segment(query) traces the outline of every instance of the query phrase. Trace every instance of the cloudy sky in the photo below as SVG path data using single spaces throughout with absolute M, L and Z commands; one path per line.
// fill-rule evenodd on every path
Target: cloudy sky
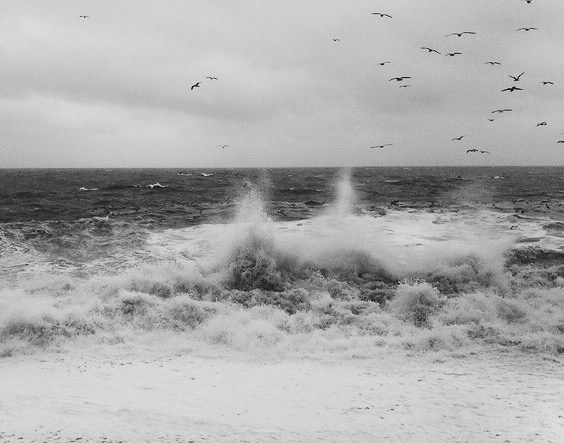
M 2 0 L 0 27 L 0 167 L 176 167 L 459 165 L 564 165 L 564 121 L 564 0 L 547 0 L 423 0 Z M 478 34 L 445 37 L 449 32 L 473 31 Z M 490 114 L 497 108 L 512 108 L 512 113 Z M 491 155 L 465 152 L 473 148 L 491 151 Z M 396 76 L 412 76 L 402 83 L 388 80 Z M 437 49 L 441 55 L 420 50 L 421 45 Z M 516 85 L 524 91 L 500 92 L 504 88 Z M 376 17 L 371 12 L 389 13 L 393 19 Z M 370 149 L 370 145 L 394 144 L 384 149 Z M 526 72 L 517 83 L 508 76 Z M 444 57 L 445 52 L 462 52 L 462 56 Z M 501 61 L 502 66 L 486 66 L 487 61 Z M 538 27 L 530 32 L 516 30 L 522 27 Z M 191 91 L 190 86 L 200 80 L 202 86 Z M 450 140 L 459 135 L 468 135 L 460 142 Z M 540 81 L 551 81 L 555 84 L 543 86 Z

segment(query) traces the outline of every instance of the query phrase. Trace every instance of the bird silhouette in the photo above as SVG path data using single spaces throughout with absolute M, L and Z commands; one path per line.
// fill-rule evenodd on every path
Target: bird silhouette
M 546 126 L 547 124 L 547 122 L 543 122 L 545 121 L 541 122 L 536 125 L 537 127 L 540 126 Z
M 516 30 L 518 31 L 523 30 L 527 32 L 531 30 L 538 30 L 538 28 L 534 27 L 523 27 Z
M 489 62 L 485 62 L 485 64 L 489 64 L 493 66 L 496 65 L 501 65 L 501 63 L 496 61 L 487 61 Z
M 388 14 L 384 13 L 376 12 L 372 12 L 371 15 L 376 15 L 381 17 L 381 18 L 385 17 L 392 18 L 392 16 Z
M 89 16 L 85 15 L 81 15 L 78 17 L 86 19 L 91 18 Z
M 515 77 L 516 76 L 509 75 L 509 77 L 513 79 L 515 81 L 520 81 L 521 76 L 525 73 L 523 71 L 522 73 Z
M 412 87 L 412 85 L 408 84 L 404 85 L 399 86 L 399 88 L 403 88 Z
M 420 48 L 426 50 L 430 53 L 434 52 L 438 54 L 442 54 L 440 52 L 431 48 L 427 47 L 422 47 Z
M 513 87 L 503 89 L 502 92 L 506 91 L 513 92 L 518 90 L 520 91 L 524 90 L 521 88 L 517 88 L 519 87 L 511 86 Z
M 541 81 L 542 85 L 554 85 L 554 83 L 550 81 L 542 81 L 542 83 Z
M 490 152 L 489 151 L 474 149 L 470 149 L 466 151 L 468 153 L 473 152 L 477 152 L 486 154 L 490 154 Z
M 487 121 L 491 122 L 495 121 L 495 119 L 489 118 L 488 117 Z
M 558 141 L 556 142 L 558 143 L 564 143 L 564 140 L 560 140 Z
M 387 64 L 389 64 L 392 62 L 386 61 L 382 62 L 380 62 L 376 65 L 383 66 Z
M 195 83 L 195 84 L 191 86 L 190 90 L 194 90 L 193 89 L 198 87 L 199 89 L 200 85 L 201 82 L 199 82 Z
M 393 145 L 393 143 L 389 143 L 381 145 L 370 146 L 371 149 L 379 148 L 380 149 L 384 148 L 384 147 Z
M 522 0 L 525 1 L 526 3 L 530 3 L 528 4 L 532 3 L 532 0 Z
M 404 80 L 405 79 L 409 79 L 412 77 L 408 76 L 404 76 L 400 77 L 396 77 L 389 79 L 389 81 L 393 81 L 394 80 L 400 82 Z
M 451 140 L 452 141 L 460 141 L 467 135 L 461 135 L 463 136 L 456 137 Z
M 224 149 L 225 148 L 230 146 L 226 144 L 224 145 L 218 145 L 217 147 Z
M 211 76 L 207 76 L 206 78 L 212 80 L 218 80 L 218 78 L 216 77 Z
M 340 42 L 340 39 L 338 38 L 333 38 L 332 40 L 335 42 Z
M 449 56 L 452 57 L 458 55 L 462 55 L 462 53 L 458 52 L 451 52 L 453 53 L 449 53 L 445 54 L 445 56 Z
M 460 37 L 465 34 L 475 35 L 477 33 L 475 32 L 466 31 L 466 32 L 457 33 L 455 32 L 447 35 L 444 37 L 452 36 L 456 35 L 456 36 Z
M 499 110 L 495 110 L 490 113 L 500 113 L 512 111 L 512 109 L 497 109 Z

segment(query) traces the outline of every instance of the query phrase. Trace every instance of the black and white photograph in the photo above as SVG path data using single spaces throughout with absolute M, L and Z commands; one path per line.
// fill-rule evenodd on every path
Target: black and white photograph
M 564 442 L 564 0 L 1 0 L 0 17 L 0 443 L 397 442 Z

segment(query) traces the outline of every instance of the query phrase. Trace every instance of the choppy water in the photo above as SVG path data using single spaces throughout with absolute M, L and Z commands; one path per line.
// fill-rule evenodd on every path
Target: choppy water
M 465 349 L 474 345 L 504 346 L 541 352 L 564 353 L 564 168 L 359 168 L 347 171 L 332 169 L 214 170 L 0 170 L 0 356 L 71 346 L 134 346 L 158 336 L 173 348 L 227 348 L 284 354 L 321 352 L 342 355 L 370 355 L 382 348 L 421 349 Z

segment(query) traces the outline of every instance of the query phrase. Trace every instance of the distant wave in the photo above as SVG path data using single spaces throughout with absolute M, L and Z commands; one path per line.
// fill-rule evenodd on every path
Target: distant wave
M 147 185 L 146 187 L 149 188 L 153 189 L 156 188 L 165 188 L 167 187 L 163 185 L 158 182 L 155 182 L 157 183 Z

